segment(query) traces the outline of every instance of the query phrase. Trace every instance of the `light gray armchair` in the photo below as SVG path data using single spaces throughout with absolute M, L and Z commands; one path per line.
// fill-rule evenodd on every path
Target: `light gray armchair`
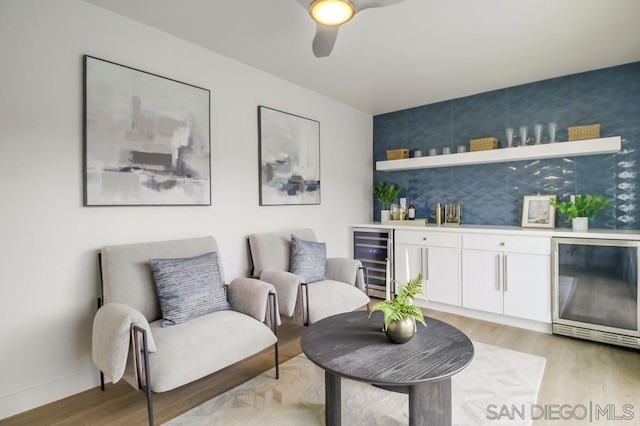
M 235 279 L 226 287 L 218 246 L 213 236 L 180 240 L 110 246 L 103 247 L 100 260 L 103 289 L 103 302 L 94 319 L 92 349 L 94 363 L 100 370 L 103 391 L 105 376 L 115 383 L 122 378 L 136 388 L 146 390 L 149 419 L 149 423 L 153 424 L 152 392 L 165 392 L 206 376 L 273 346 L 275 354 L 276 378 L 278 374 L 277 324 L 279 320 L 275 290 L 272 285 L 255 279 L 243 278 Z M 194 282 L 202 283 L 200 288 L 194 287 Z M 211 281 L 217 283 L 212 293 Z
M 370 298 L 366 295 L 361 263 L 357 260 L 345 258 L 326 258 L 326 252 L 322 252 L 324 245 L 317 242 L 315 234 L 312 229 L 300 229 L 292 231 L 254 234 L 249 236 L 249 244 L 253 266 L 252 275 L 273 285 L 276 289 L 280 315 L 293 317 L 295 322 L 307 325 L 332 315 L 352 311 L 362 307 L 370 302 Z M 310 250 L 319 249 L 318 253 L 303 253 L 302 257 L 298 256 L 299 250 L 295 244 L 300 239 L 303 243 L 311 241 Z M 307 261 L 321 267 L 320 271 L 305 269 Z M 312 275 L 314 279 L 309 279 L 303 275 Z

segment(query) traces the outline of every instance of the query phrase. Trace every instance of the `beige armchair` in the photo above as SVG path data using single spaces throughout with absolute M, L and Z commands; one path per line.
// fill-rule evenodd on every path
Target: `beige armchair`
M 226 287 L 218 246 L 213 236 L 180 240 L 111 246 L 104 247 L 101 252 L 100 261 L 103 290 L 103 302 L 94 319 L 92 349 L 94 363 L 100 370 L 103 391 L 105 376 L 114 383 L 123 379 L 136 388 L 146 391 L 149 423 L 153 424 L 152 392 L 165 392 L 206 376 L 273 346 L 275 354 L 276 378 L 278 374 L 277 324 L 279 320 L 274 286 L 255 279 L 245 278 L 235 279 Z
M 345 258 L 327 258 L 323 243 L 318 243 L 312 229 L 300 229 L 292 231 L 253 234 L 248 237 L 253 267 L 252 275 L 273 285 L 276 290 L 280 315 L 294 318 L 295 322 L 308 325 L 329 316 L 358 309 L 369 303 L 371 299 L 366 295 L 361 263 L 357 260 Z M 314 264 L 318 269 L 308 267 L 307 263 Z M 295 242 L 302 245 L 303 249 L 299 249 Z M 303 250 L 302 257 L 298 254 Z

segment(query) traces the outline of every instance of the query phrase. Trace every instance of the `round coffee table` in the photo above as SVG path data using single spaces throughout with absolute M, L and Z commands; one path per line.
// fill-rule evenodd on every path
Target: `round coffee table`
M 359 311 L 331 316 L 311 325 L 301 338 L 302 350 L 311 361 L 325 370 L 326 425 L 341 425 L 341 377 L 373 384 L 386 390 L 407 393 L 409 397 L 409 425 L 451 426 L 451 376 L 464 369 L 472 360 L 474 353 L 473 345 L 469 338 L 457 328 L 438 320 L 426 316 L 427 328 L 418 323 L 418 333 L 406 344 L 392 344 L 382 330 L 383 320 L 381 312 L 375 312 L 369 320 L 367 312 Z

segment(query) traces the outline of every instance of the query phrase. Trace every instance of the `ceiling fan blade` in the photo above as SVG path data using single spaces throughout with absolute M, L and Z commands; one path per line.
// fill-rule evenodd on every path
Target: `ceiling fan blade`
M 392 6 L 405 0 L 351 0 L 355 7 L 357 12 L 367 9 L 381 7 Z M 300 0 L 298 1 L 304 1 Z
M 312 45 L 313 50 L 315 57 L 325 57 L 329 56 L 335 44 L 339 29 L 339 26 L 327 26 L 317 23 L 316 32 Z
M 308 8 L 312 0 L 297 0 L 298 3 L 306 10 L 308 10 Z

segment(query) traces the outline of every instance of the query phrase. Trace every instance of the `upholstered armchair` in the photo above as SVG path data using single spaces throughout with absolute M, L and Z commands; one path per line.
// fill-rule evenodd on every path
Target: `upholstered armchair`
M 294 318 L 295 322 L 308 325 L 329 316 L 358 309 L 369 303 L 371 299 L 366 295 L 361 263 L 357 260 L 344 258 L 326 258 L 326 249 L 324 243 L 318 243 L 312 229 L 299 229 L 293 231 L 253 234 L 249 236 L 249 244 L 253 266 L 253 275 L 273 285 L 276 289 L 280 315 Z
M 92 354 L 94 362 L 100 370 L 103 391 L 105 376 L 114 383 L 123 379 L 136 388 L 146 391 L 149 419 L 149 423 L 153 424 L 152 392 L 165 392 L 201 378 L 273 346 L 275 354 L 276 378 L 278 377 L 278 352 L 276 327 L 279 320 L 274 286 L 256 279 L 239 278 L 226 285 L 218 246 L 213 236 L 180 240 L 110 246 L 101 249 L 100 261 L 103 291 L 103 303 L 96 314 L 93 326 Z

